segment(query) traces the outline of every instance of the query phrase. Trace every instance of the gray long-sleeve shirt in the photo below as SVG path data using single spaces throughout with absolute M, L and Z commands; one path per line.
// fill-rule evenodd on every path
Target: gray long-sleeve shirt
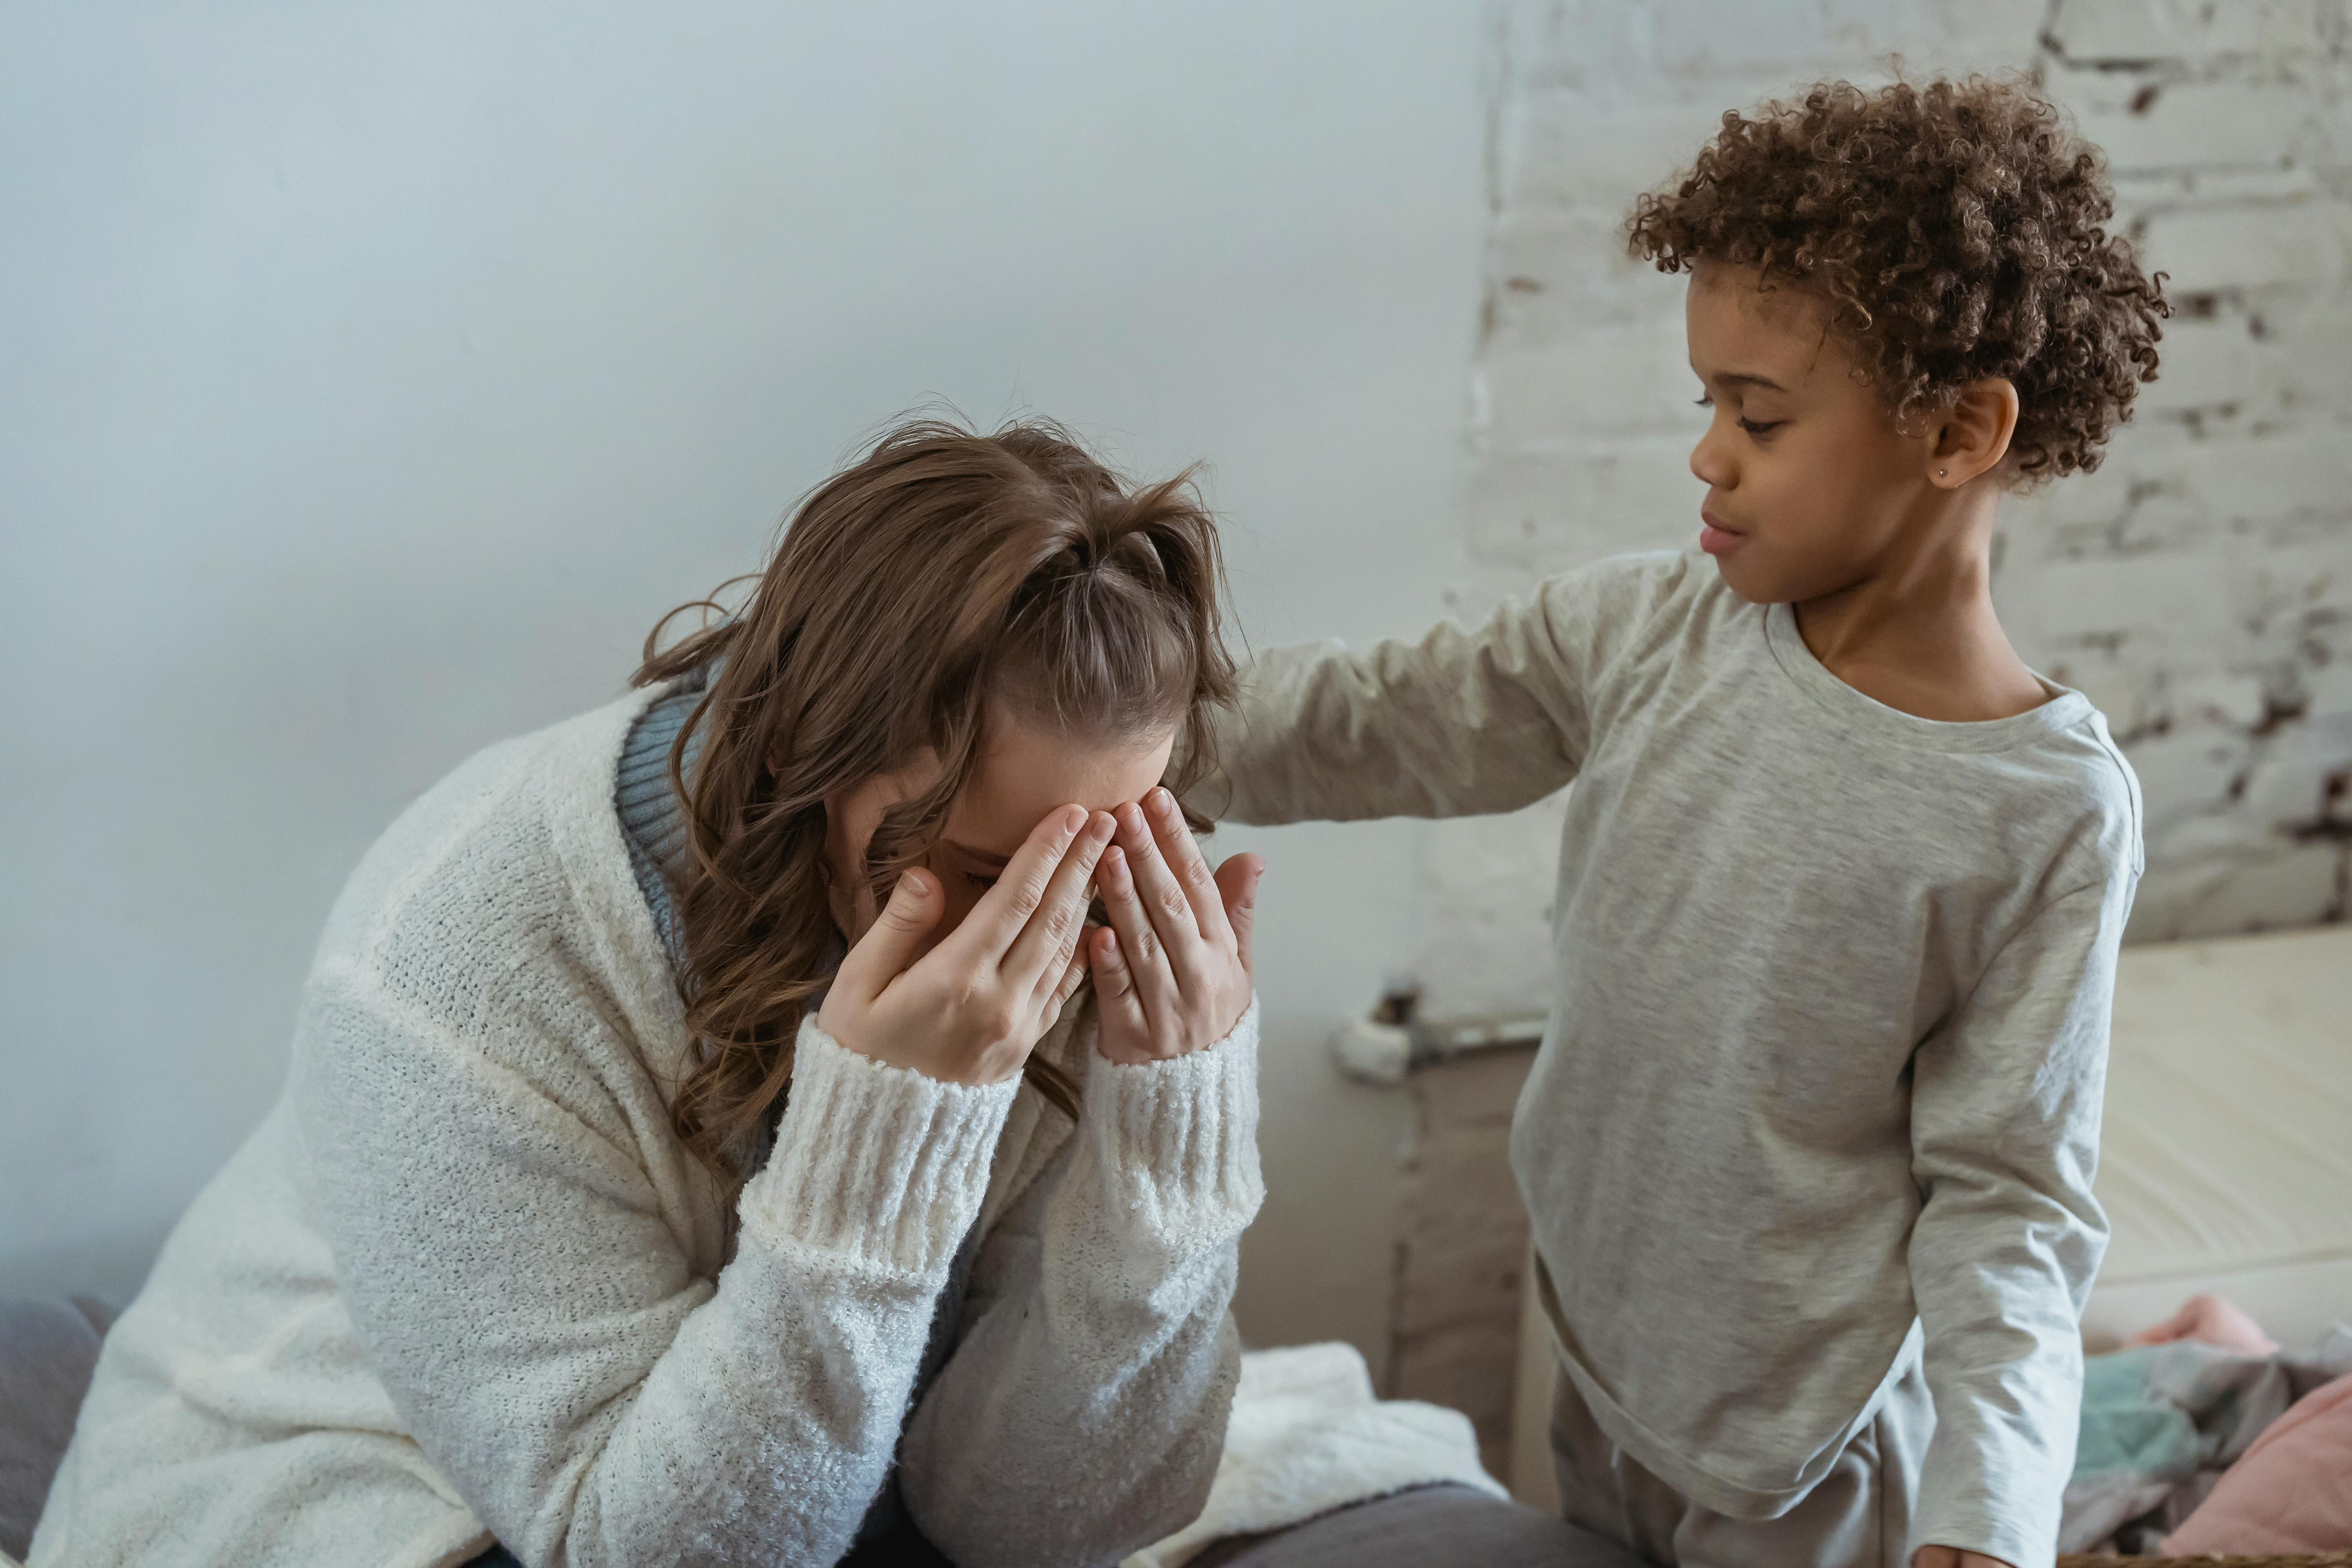
M 1790 608 L 1739 601 L 1702 556 L 1626 557 L 1549 580 L 1485 623 L 1352 653 L 1332 644 L 1268 653 L 1249 668 L 1244 704 L 1216 732 L 1220 766 L 1193 801 L 1248 823 L 1509 811 L 1570 784 L 1556 910 L 1556 1005 L 1511 1137 L 1567 1368 L 1606 1432 L 1647 1468 L 1707 1509 L 1758 1519 L 1784 1511 L 1815 1482 L 1921 1349 L 1940 1423 L 1922 1474 L 1913 1541 L 1975 1548 L 2028 1568 L 2048 1564 L 2075 1436 L 2080 1310 L 2105 1246 L 2105 1220 L 2092 1194 L 2115 958 L 2140 865 L 2137 784 L 2088 700 L 2059 687 L 2033 711 L 1986 723 L 1934 722 L 1883 706 L 1836 679 L 1805 647 Z

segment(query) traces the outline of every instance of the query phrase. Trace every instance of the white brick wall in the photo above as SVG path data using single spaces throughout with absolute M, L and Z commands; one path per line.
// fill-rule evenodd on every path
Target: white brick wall
M 1617 226 L 1633 196 L 1685 164 L 1723 111 L 1830 75 L 1882 80 L 1894 55 L 1914 77 L 1940 69 L 2030 69 L 2112 155 L 2124 224 L 2182 307 L 2164 342 L 2164 371 L 2098 472 L 2011 504 L 1996 591 L 2013 636 L 2036 665 L 2095 695 L 2140 770 L 2148 797 L 2150 868 L 2132 933 L 2143 940 L 2344 918 L 2352 841 L 2352 70 L 2345 0 L 1799 0 L 1751 5 L 1672 0 L 1504 0 L 1491 14 L 1491 229 L 1486 310 L 1471 397 L 1470 574 L 1451 598 L 1470 617 L 1530 577 L 1619 551 L 1688 542 L 1699 491 L 1685 463 L 1701 418 L 1683 358 L 1680 285 L 1624 257 Z M 1423 974 L 1436 1012 L 1539 998 L 1557 810 L 1540 807 L 1502 821 L 1438 825 L 1428 844 Z

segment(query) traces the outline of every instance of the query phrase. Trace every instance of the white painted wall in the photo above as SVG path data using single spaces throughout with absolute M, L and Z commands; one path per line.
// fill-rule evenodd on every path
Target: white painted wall
M 1244 622 L 1259 641 L 1417 629 L 1460 563 L 1455 493 L 1484 225 L 1478 11 L 1399 0 L 1349 5 L 1000 4 L 116 5 L 79 0 L 0 15 L 0 664 L 10 675 L 0 740 L 0 1289 L 132 1289 L 163 1231 L 278 1092 L 297 990 L 321 916 L 354 858 L 404 803 L 472 750 L 615 695 L 654 617 L 759 560 L 782 508 L 878 420 L 937 394 L 984 419 L 1028 407 L 1067 418 L 1146 471 L 1211 458 Z M 1339 1083 L 1319 1042 L 1403 954 L 1416 835 L 1377 826 L 1247 836 L 1273 862 L 1263 921 L 1268 1205 L 1246 1252 L 1244 1331 L 1274 1341 L 1343 1333 L 1381 1352 L 1398 1100 Z
M 1622 259 L 1613 232 L 1632 195 L 1686 160 L 1722 107 L 1883 63 L 2036 68 L 2116 153 L 2127 214 L 2200 312 L 2168 333 L 2165 376 L 2103 473 L 2018 510 L 2000 590 L 2030 651 L 2106 705 L 2148 783 L 2153 831 L 2142 934 L 2306 921 L 2344 910 L 2352 749 L 2352 516 L 2342 501 L 2352 306 L 2343 0 L 1497 0 L 1496 5 L 898 4 L 124 5 L 80 1 L 0 16 L 0 1289 L 131 1289 L 165 1226 L 276 1093 L 296 994 L 318 923 L 351 863 L 402 804 L 472 749 L 614 695 L 656 615 L 759 560 L 777 515 L 878 420 L 937 394 L 985 418 L 1028 407 L 1069 418 L 1143 470 L 1212 458 L 1244 622 L 1259 642 L 1415 630 L 1446 607 L 1472 614 L 1532 573 L 1688 533 L 1678 287 Z M 1416 968 L 1441 1008 L 1540 1000 L 1552 849 L 1542 806 L 1528 820 L 1228 833 L 1273 858 L 1263 930 L 1268 1208 L 1244 1246 L 1244 1329 L 1267 1342 L 1344 1334 L 1383 1359 L 1402 1099 L 1339 1083 L 1320 1038 L 1393 972 Z

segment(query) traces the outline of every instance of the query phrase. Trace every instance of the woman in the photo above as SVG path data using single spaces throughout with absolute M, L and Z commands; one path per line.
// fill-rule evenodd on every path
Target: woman
M 742 613 L 647 659 L 630 700 L 477 756 L 409 809 L 364 859 L 331 918 L 304 1000 L 286 1096 L 184 1218 L 110 1342 L 33 1548 L 34 1563 L 460 1564 L 814 1563 L 949 1557 L 965 1566 L 1112 1562 L 1192 1517 L 1214 1471 L 1238 1357 L 1227 1314 L 1238 1236 L 1260 1202 L 1248 923 L 1258 865 L 1237 856 L 1212 879 L 1160 781 L 1177 731 L 1230 695 L 1213 527 L 1180 480 L 1131 491 L 1050 426 L 1017 425 L 989 437 L 920 423 L 897 430 L 807 498 Z

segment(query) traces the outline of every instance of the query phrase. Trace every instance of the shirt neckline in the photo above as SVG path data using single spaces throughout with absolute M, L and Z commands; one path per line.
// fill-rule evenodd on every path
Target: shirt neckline
M 1952 721 L 1926 719 L 1884 704 L 1845 683 L 1822 664 L 1803 640 L 1791 605 L 1782 602 L 1765 605 L 1764 626 L 1767 645 L 1780 668 L 1797 687 L 1843 721 L 1906 745 L 1955 752 L 1989 752 L 2018 749 L 2081 724 L 2095 712 L 2088 698 L 2032 671 L 2051 699 L 2022 713 L 1990 721 Z

